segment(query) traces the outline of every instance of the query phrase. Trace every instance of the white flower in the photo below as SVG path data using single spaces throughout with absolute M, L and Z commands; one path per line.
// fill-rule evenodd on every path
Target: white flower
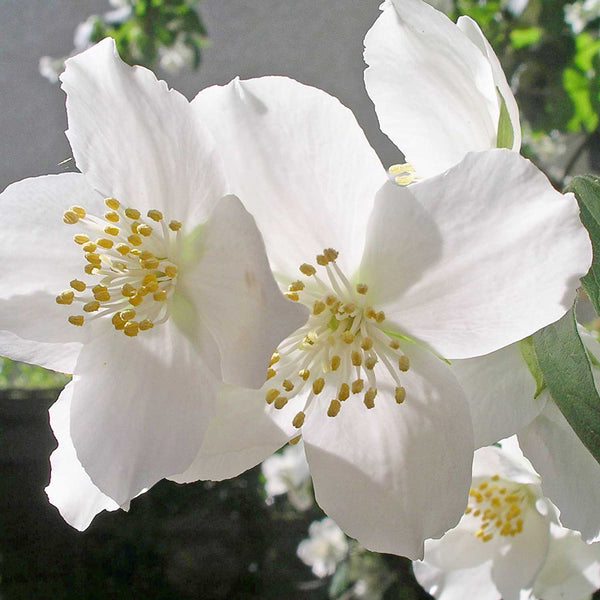
M 1 354 L 73 374 L 73 381 L 63 390 L 51 418 L 61 445 L 55 458 L 49 494 L 73 525 L 85 528 L 92 516 L 84 507 L 66 507 L 69 481 L 60 470 L 86 469 L 73 485 L 89 486 L 70 495 L 105 494 L 100 504 L 127 506 L 130 499 L 162 478 L 185 470 L 199 450 L 206 427 L 216 411 L 216 389 L 221 380 L 260 387 L 273 346 L 305 320 L 306 311 L 282 297 L 269 269 L 262 239 L 254 222 L 236 197 L 230 195 L 214 139 L 194 118 L 188 101 L 145 69 L 128 67 L 118 59 L 113 41 L 108 39 L 69 61 L 62 79 L 67 96 L 68 136 L 80 172 L 29 179 L 13 184 L 1 194 L 3 232 L 0 249 L 4 266 L 0 296 L 0 350 Z
M 182 35 L 178 35 L 174 43 L 170 46 L 160 46 L 158 49 L 158 60 L 159 66 L 167 72 L 175 74 L 187 69 L 193 68 L 194 64 L 194 52 L 193 48 L 185 43 Z
M 556 510 L 548 499 L 542 496 L 539 478 L 528 462 L 521 454 L 515 440 L 506 440 L 502 448 L 492 447 L 482 448 L 476 452 L 473 467 L 473 480 L 467 509 L 458 526 L 439 540 L 426 541 L 424 561 L 414 563 L 415 577 L 437 600 L 461 600 L 468 597 L 483 600 L 525 600 L 529 598 L 586 600 L 600 585 L 600 544 L 586 545 L 576 533 L 562 527 L 556 519 Z
M 536 385 L 521 354 L 520 344 L 513 344 L 489 355 L 453 363 L 453 369 L 467 395 L 472 415 L 476 447 L 490 444 L 516 431 L 523 451 L 541 476 L 544 493 L 560 508 L 562 525 L 581 532 L 586 541 L 600 539 L 600 522 L 598 518 L 598 507 L 600 503 L 600 466 L 583 444 L 565 419 L 546 389 L 535 398 Z M 600 343 L 588 332 L 580 328 L 581 337 L 589 353 L 600 358 Z M 600 387 L 600 368 L 592 366 L 596 385 Z
M 590 22 L 596 19 L 600 18 L 600 0 L 585 0 L 583 2 L 579 1 L 564 6 L 565 22 L 569 24 L 574 33 L 577 34 L 581 33 Z
M 515 151 L 519 151 L 521 140 L 517 105 L 497 57 L 476 23 L 464 15 L 454 24 L 443 14 L 421 0 L 386 0 L 382 6 L 383 11 L 365 38 L 365 61 L 369 66 L 364 73 L 368 93 L 375 105 L 381 128 L 404 154 L 419 176 L 428 177 L 442 172 L 459 162 L 467 152 L 490 149 L 498 146 L 498 127 L 503 103 L 509 118 L 511 143 L 506 145 Z
M 307 510 L 314 504 L 309 467 L 305 457 L 302 441 L 296 444 L 288 446 L 280 453 L 275 454 L 264 460 L 261 466 L 262 473 L 265 478 L 265 490 L 269 498 L 286 493 L 290 502 L 297 510 Z
M 297 555 L 305 564 L 311 567 L 313 573 L 318 577 L 322 578 L 334 573 L 338 563 L 344 560 L 348 552 L 348 542 L 343 532 L 331 518 L 325 518 L 320 521 L 313 522 L 309 527 L 309 537 L 301 542 L 297 549 Z
M 507 149 L 471 154 L 450 171 L 406 188 L 385 182 L 388 177 L 350 112 L 327 94 L 285 78 L 269 77 L 203 90 L 193 102 L 198 118 L 212 128 L 234 182 L 232 190 L 244 198 L 262 230 L 272 267 L 292 298 L 312 309 L 308 322 L 279 346 L 260 394 L 231 388 L 194 464 L 177 481 L 228 478 L 256 464 L 290 439 L 302 434 L 318 503 L 347 533 L 369 549 L 412 556 L 420 555 L 424 538 L 439 536 L 460 518 L 470 480 L 472 434 L 463 396 L 447 364 L 437 357 L 456 358 L 483 354 L 527 335 L 564 314 L 573 296 L 573 281 L 587 271 L 591 257 L 589 238 L 579 221 L 575 198 L 558 194 L 530 163 Z

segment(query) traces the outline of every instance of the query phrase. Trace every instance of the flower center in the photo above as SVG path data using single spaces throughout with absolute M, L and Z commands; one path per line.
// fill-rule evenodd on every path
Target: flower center
M 490 478 L 482 480 L 477 487 L 470 488 L 468 506 L 464 512 L 482 520 L 480 527 L 474 535 L 484 542 L 491 540 L 496 532 L 503 536 L 514 536 L 522 531 L 523 527 L 522 512 L 531 501 L 532 497 L 531 493 L 526 485 L 500 479 L 498 475 L 494 475 Z
M 390 179 L 398 185 L 404 187 L 421 180 L 415 171 L 414 167 L 410 163 L 393 164 L 389 167 L 388 172 Z
M 284 341 L 273 354 L 267 372 L 267 379 L 272 385 L 265 393 L 266 402 L 280 409 L 296 396 L 305 397 L 304 407 L 293 418 L 294 427 L 300 428 L 304 422 L 306 410 L 315 397 L 335 390 L 335 397 L 330 399 L 327 415 L 334 418 L 339 412 L 342 404 L 352 395 L 361 395 L 366 408 L 373 409 L 378 391 L 377 374 L 385 370 L 395 383 L 394 394 L 396 403 L 401 404 L 405 400 L 406 392 L 400 381 L 400 373 L 409 370 L 409 358 L 401 352 L 399 342 L 383 330 L 385 315 L 366 303 L 368 285 L 362 283 L 352 286 L 336 262 L 338 252 L 330 248 L 316 257 L 317 265 L 325 271 L 326 279 L 318 276 L 316 267 L 305 263 L 299 267 L 306 280 L 290 283 L 286 295 L 290 300 L 302 302 L 312 310 L 307 323 Z
M 73 206 L 63 214 L 63 221 L 70 225 L 80 224 L 86 232 L 74 235 L 75 244 L 80 245 L 87 262 L 84 268 L 85 277 L 71 280 L 69 290 L 65 290 L 56 297 L 56 303 L 63 305 L 79 305 L 82 313 L 69 315 L 68 320 L 73 325 L 82 326 L 85 321 L 103 317 L 110 318 L 115 329 L 130 337 L 168 320 L 170 299 L 175 288 L 178 269 L 172 258 L 179 254 L 181 222 L 175 221 L 165 222 L 159 210 L 149 210 L 145 219 L 136 208 L 125 208 L 114 198 L 106 198 L 105 203 L 109 210 L 101 218 L 86 214 L 85 208 Z

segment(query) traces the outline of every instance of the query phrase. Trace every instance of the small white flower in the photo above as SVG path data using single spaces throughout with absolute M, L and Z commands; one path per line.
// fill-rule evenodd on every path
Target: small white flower
M 600 18 L 600 0 L 585 0 L 583 1 L 578 1 L 564 6 L 565 22 L 570 25 L 571 28 L 575 34 L 581 33 L 590 22 L 596 19 Z
M 525 600 L 529 598 L 586 600 L 600 585 L 600 544 L 586 545 L 576 533 L 562 527 L 557 520 L 555 507 L 542 495 L 539 478 L 527 460 L 523 457 L 514 438 L 505 442 L 502 448 L 492 447 L 482 448 L 475 453 L 472 485 L 465 514 L 457 527 L 438 540 L 427 540 L 424 561 L 413 563 L 415 575 L 423 587 L 439 600 L 455 600 L 465 598 L 476 598 L 480 600 Z
M 325 518 L 320 521 L 314 521 L 309 527 L 309 537 L 300 543 L 297 549 L 297 555 L 305 564 L 311 567 L 313 573 L 318 577 L 322 578 L 334 573 L 338 564 L 345 558 L 348 552 L 348 541 L 343 532 L 331 518 Z
M 194 62 L 194 53 L 193 48 L 185 43 L 182 35 L 179 35 L 171 46 L 160 46 L 158 50 L 158 60 L 159 66 L 167 72 L 175 74 L 185 70 L 193 68 Z

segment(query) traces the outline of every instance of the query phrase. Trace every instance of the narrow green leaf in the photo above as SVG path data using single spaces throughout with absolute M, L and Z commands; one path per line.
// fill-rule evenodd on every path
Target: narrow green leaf
M 505 148 L 512 149 L 514 138 L 514 133 L 513 128 L 507 108 L 504 99 L 498 90 L 497 90 L 500 101 L 500 114 L 498 123 L 497 138 L 497 148 Z
M 557 405 L 579 438 L 596 460 L 600 463 L 600 397 L 596 389 L 587 353 L 578 333 L 573 308 L 563 318 L 533 335 L 534 350 L 548 389 Z
M 589 271 L 581 280 L 583 287 L 589 298 L 597 314 L 600 314 L 600 178 L 593 176 L 577 176 L 571 182 L 566 190 L 574 193 L 579 204 L 581 220 L 588 231 L 592 243 L 593 253 L 593 260 Z
M 520 341 L 520 352 L 536 384 L 536 389 L 534 394 L 534 398 L 537 398 L 542 391 L 546 388 L 546 385 L 543 374 L 538 362 L 534 349 L 533 336 L 532 336 Z

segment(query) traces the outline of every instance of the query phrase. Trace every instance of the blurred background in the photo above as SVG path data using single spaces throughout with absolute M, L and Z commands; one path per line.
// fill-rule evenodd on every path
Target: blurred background
M 311 599 L 328 598 L 377 600 L 429 598 L 412 578 L 409 560 L 366 552 L 334 529 L 313 501 L 310 482 L 303 470 L 300 449 L 287 449 L 273 462 L 229 482 L 180 485 L 163 482 L 132 502 L 131 512 L 101 513 L 84 534 L 71 529 L 48 502 L 43 490 L 49 479 L 49 456 L 56 444 L 48 424 L 47 411 L 67 379 L 33 367 L 0 359 L 0 597 L 4 599 L 37 598 L 102 598 Z M 0 126 L 3 147 L 0 156 L 0 189 L 24 177 L 75 170 L 65 135 L 64 95 L 56 81 L 63 58 L 110 33 L 128 62 L 145 64 L 190 99 L 202 88 L 232 80 L 272 74 L 286 75 L 335 95 L 353 111 L 385 166 L 402 161 L 402 156 L 379 130 L 375 113 L 363 86 L 363 37 L 377 17 L 380 0 L 220 0 L 198 2 L 143 0 L 0 0 Z M 477 20 L 497 51 L 520 105 L 524 139 L 523 152 L 543 168 L 559 189 L 576 173 L 599 170 L 600 142 L 598 137 L 600 45 L 600 2 L 593 0 L 575 2 L 530 0 L 444 0 L 433 3 L 453 18 L 467 13 Z

